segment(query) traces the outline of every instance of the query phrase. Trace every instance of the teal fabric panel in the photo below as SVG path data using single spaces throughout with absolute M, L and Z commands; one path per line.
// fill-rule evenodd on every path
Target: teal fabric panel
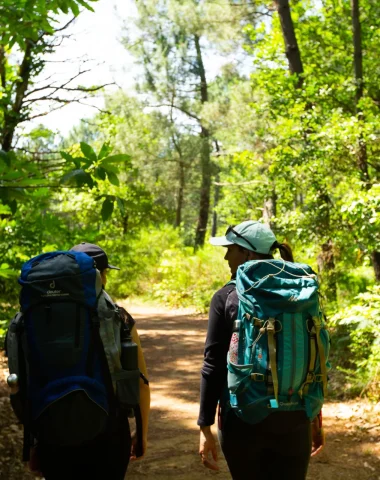
M 304 380 L 306 372 L 306 367 L 308 359 L 308 353 L 305 349 L 305 336 L 307 337 L 306 321 L 301 313 L 297 313 L 293 315 L 294 329 L 295 339 L 294 337 L 295 351 L 295 370 L 294 377 L 293 388 L 296 392 L 302 384 Z
M 292 315 L 288 313 L 284 313 L 282 317 L 282 329 L 281 333 L 276 335 L 281 335 L 282 339 L 282 345 L 278 345 L 281 349 L 280 357 L 278 362 L 279 384 L 279 393 L 282 395 L 288 395 L 288 391 L 291 385 L 292 365 L 292 353 L 293 349 L 292 344 Z

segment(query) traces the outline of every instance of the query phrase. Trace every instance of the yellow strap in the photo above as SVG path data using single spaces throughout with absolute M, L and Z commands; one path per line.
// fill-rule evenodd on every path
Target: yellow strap
M 310 349 L 310 358 L 307 375 L 305 381 L 300 388 L 299 392 L 298 392 L 301 398 L 308 393 L 309 385 L 315 381 L 314 370 L 315 370 L 316 354 L 315 327 L 311 328 L 310 343 L 309 341 Z
M 320 361 L 320 365 L 323 382 L 323 393 L 326 398 L 327 395 L 327 375 L 326 360 L 325 351 L 322 343 L 321 336 L 321 332 L 322 326 L 320 317 L 313 317 L 313 321 L 316 329 L 316 334 L 317 344 Z
M 279 387 L 277 370 L 276 355 L 276 347 L 274 335 L 275 335 L 275 318 L 269 318 L 268 321 L 267 331 L 268 337 L 268 344 L 269 354 L 270 368 L 272 376 L 274 393 L 275 398 L 278 404 L 278 391 Z

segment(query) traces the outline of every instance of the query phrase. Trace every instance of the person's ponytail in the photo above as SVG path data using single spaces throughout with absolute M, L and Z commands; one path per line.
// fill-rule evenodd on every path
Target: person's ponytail
M 286 261 L 293 262 L 294 262 L 294 259 L 291 247 L 286 243 L 280 243 L 282 244 L 278 244 L 278 246 L 280 253 L 282 259 Z
M 291 247 L 286 243 L 282 243 L 280 244 L 279 242 L 275 241 L 271 247 L 271 251 L 276 250 L 274 249 L 279 249 L 281 257 L 284 261 L 294 262 L 294 259 Z

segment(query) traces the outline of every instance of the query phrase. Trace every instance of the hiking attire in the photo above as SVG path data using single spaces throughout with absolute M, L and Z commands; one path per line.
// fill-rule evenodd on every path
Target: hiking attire
M 239 419 L 229 406 L 229 394 L 227 388 L 227 356 L 232 336 L 233 324 L 237 317 L 239 301 L 234 284 L 227 284 L 215 293 L 210 304 L 207 336 L 205 346 L 203 367 L 201 373 L 200 411 L 198 421 L 198 426 L 209 426 L 214 424 L 217 406 L 219 401 L 218 424 L 218 435 L 222 450 L 234 480 L 247 480 L 247 478 L 256 478 L 261 480 L 281 477 L 294 480 L 303 480 L 306 476 L 311 450 L 311 424 L 304 411 L 274 412 L 262 421 L 253 425 Z
M 274 234 L 268 226 L 256 221 L 246 221 L 227 229 L 225 236 L 210 238 L 210 244 L 227 247 L 225 258 L 233 275 L 232 280 L 214 295 L 211 303 L 204 362 L 202 370 L 200 412 L 198 423 L 201 427 L 199 451 L 203 464 L 209 468 L 217 469 L 215 441 L 210 427 L 214 422 L 216 407 L 219 401 L 218 434 L 221 446 L 234 480 L 244 480 L 251 478 L 262 480 L 273 480 L 279 477 L 294 480 L 305 480 L 312 448 L 315 454 L 323 447 L 324 441 L 320 413 L 327 390 L 329 339 L 319 301 L 317 277 L 309 265 L 295 263 L 291 249 L 287 244 L 278 242 Z M 274 260 L 272 252 L 280 249 L 281 260 Z M 311 421 L 319 424 L 318 435 L 311 428 Z M 210 460 L 210 453 L 215 461 Z
M 91 247 L 89 255 L 80 249 L 45 253 L 24 263 L 19 281 L 22 287 L 20 298 L 21 311 L 12 320 L 7 337 L 8 364 L 10 373 L 8 383 L 11 387 L 11 403 L 24 428 L 23 461 L 31 460 L 31 469 L 41 471 L 47 480 L 76 479 L 98 479 L 123 480 L 131 454 L 131 438 L 128 418 L 135 417 L 136 433 L 133 452 L 137 458 L 145 453 L 149 403 L 149 390 L 145 364 L 133 318 L 121 307 L 114 303 L 103 287 L 98 265 L 114 269 L 103 250 L 93 244 L 81 244 L 80 248 Z M 140 391 L 144 392 L 140 402 Z
M 114 419 L 113 425 L 109 425 L 105 433 L 101 435 L 95 440 L 84 446 L 76 447 L 57 447 L 40 443 L 37 446 L 37 456 L 40 470 L 43 474 L 46 480 L 105 480 L 123 480 L 125 476 L 129 463 L 131 448 L 131 440 L 129 423 L 127 417 L 122 415 Z

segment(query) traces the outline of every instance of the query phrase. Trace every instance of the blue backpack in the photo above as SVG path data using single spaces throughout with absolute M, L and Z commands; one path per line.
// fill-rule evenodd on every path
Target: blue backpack
M 277 260 L 254 260 L 241 265 L 238 269 L 236 279 L 236 289 L 239 300 L 238 315 L 234 325 L 229 352 L 227 358 L 229 401 L 231 407 L 242 420 L 252 424 L 259 422 L 273 412 L 303 410 L 311 420 L 320 412 L 327 390 L 327 379 L 329 340 L 319 303 L 317 277 L 308 265 Z
M 21 312 L 13 319 L 8 334 L 8 361 L 10 373 L 15 373 L 19 380 L 19 392 L 11 397 L 12 404 L 24 427 L 24 460 L 28 459 L 29 449 L 33 438 L 50 445 L 75 447 L 92 441 L 107 430 L 110 419 L 115 418 L 118 409 L 123 401 L 131 409 L 139 403 L 139 371 L 126 371 L 121 368 L 120 361 L 114 367 L 107 357 L 117 357 L 120 346 L 120 329 L 124 325 L 123 318 L 119 318 L 118 308 L 109 298 L 102 288 L 102 283 L 93 258 L 81 252 L 69 251 L 57 251 L 40 255 L 30 260 L 23 265 L 19 282 L 22 287 L 20 297 Z M 104 338 L 109 338 L 109 348 L 102 338 L 102 330 Z M 114 331 L 119 334 L 114 339 Z

